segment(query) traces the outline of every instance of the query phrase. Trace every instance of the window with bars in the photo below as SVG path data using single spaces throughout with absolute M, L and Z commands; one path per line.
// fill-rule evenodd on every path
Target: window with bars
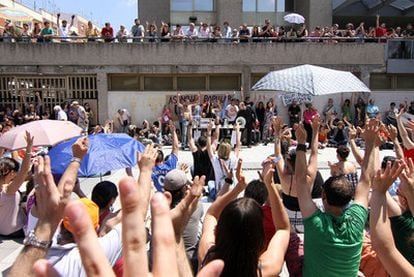
M 60 76 L 22 76 L 0 76 L 0 106 L 8 106 L 14 109 L 22 106 L 24 102 L 28 103 L 38 101 L 36 94 L 39 94 L 42 104 L 42 108 L 48 107 L 51 108 L 56 105 L 60 105 L 66 102 L 76 100 L 82 103 L 89 101 L 93 103 L 97 101 L 97 88 L 96 75 L 82 75 Z

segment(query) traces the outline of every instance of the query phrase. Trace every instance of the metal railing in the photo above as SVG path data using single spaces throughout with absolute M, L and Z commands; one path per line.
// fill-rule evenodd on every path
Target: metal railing
M 398 39 L 400 38 L 374 37 L 299 37 L 301 38 L 293 37 L 235 37 L 231 38 L 211 37 L 206 38 L 196 37 L 147 37 L 125 37 L 121 38 L 113 37 L 79 37 L 71 36 L 67 37 L 51 36 L 28 37 L 20 36 L 7 36 L 5 37 L 0 37 L 0 43 L 82 43 L 146 43 L 150 44 L 155 43 L 187 43 L 191 44 L 202 43 L 231 43 L 236 44 L 241 43 L 268 43 L 315 42 L 336 44 L 337 43 L 382 43 L 391 42 L 408 41 L 412 45 L 414 38 Z M 390 49 L 395 49 L 394 45 L 389 46 Z

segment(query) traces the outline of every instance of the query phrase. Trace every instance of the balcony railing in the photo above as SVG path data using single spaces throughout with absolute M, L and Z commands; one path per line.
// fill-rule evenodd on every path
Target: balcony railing
M 299 38 L 293 37 L 239 37 L 229 38 L 211 37 L 207 38 L 193 37 L 125 37 L 121 38 L 95 37 L 58 37 L 60 36 L 29 37 L 21 36 L 17 37 L 7 36 L 5 37 L 0 37 L 0 42 L 7 43 L 105 43 L 162 43 L 186 43 L 190 44 L 203 43 L 231 43 L 235 44 L 242 43 L 273 43 L 312 42 L 329 43 L 333 44 L 338 43 L 388 43 L 388 48 L 394 52 L 395 54 L 397 49 L 407 49 L 401 46 L 407 45 L 410 51 L 410 58 L 412 58 L 412 50 L 414 38 L 412 39 L 399 39 L 383 37 L 378 38 L 376 37 L 303 37 Z

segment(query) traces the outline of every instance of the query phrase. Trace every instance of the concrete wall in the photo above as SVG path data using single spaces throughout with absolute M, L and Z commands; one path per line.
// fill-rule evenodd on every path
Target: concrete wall
M 299 13 L 305 17 L 307 26 L 309 31 L 311 31 L 317 26 L 332 26 L 332 18 L 333 14 L 332 7 L 332 0 L 295 0 L 295 12 Z
M 292 65 L 309 63 L 341 68 L 349 66 L 367 65 L 384 66 L 385 62 L 384 57 L 385 45 L 374 43 L 357 44 L 353 43 L 328 44 L 320 43 L 249 43 L 236 45 L 217 43 L 200 43 L 196 45 L 187 43 L 129 44 L 118 43 L 108 44 L 101 43 L 43 44 L 16 44 L 0 43 L 0 65 L 44 66 L 141 66 L 137 71 L 152 72 L 160 71 L 152 66 L 168 66 L 170 72 L 178 72 L 182 71 L 197 72 L 204 66 L 222 66 L 233 67 L 248 66 L 252 67 L 252 71 L 259 67 L 272 68 L 280 68 Z M 258 72 L 268 72 L 266 70 Z
M 125 108 L 131 113 L 133 124 L 140 126 L 145 118 L 151 122 L 155 121 L 159 117 L 164 104 L 166 104 L 166 95 L 175 95 L 175 92 L 156 92 L 128 91 L 108 91 L 108 118 L 112 118 L 116 115 L 116 111 L 121 108 Z M 337 111 L 340 112 L 342 103 L 345 99 L 350 99 L 353 103 L 360 96 L 367 100 L 372 97 L 380 109 L 381 116 L 386 112 L 391 102 L 395 102 L 397 106 L 404 101 L 410 102 L 414 100 L 414 91 L 375 91 L 368 95 L 346 93 L 327 96 L 318 96 L 313 98 L 313 104 L 321 113 L 327 103 L 329 97 L 333 98 Z M 266 102 L 273 98 L 278 108 L 278 113 L 286 123 L 288 119 L 287 107 L 284 106 L 280 98 L 280 93 L 274 92 L 251 92 L 251 98 L 253 100 Z M 209 92 L 206 94 L 223 94 L 223 92 Z M 352 106 L 352 112 L 354 112 L 353 104 Z M 302 111 L 305 109 L 302 104 Z
M 232 28 L 237 28 L 242 24 L 243 24 L 242 0 L 216 0 L 217 24 L 218 22 L 221 26 L 227 20 Z
M 142 22 L 148 21 L 149 22 L 155 21 L 157 26 L 160 26 L 160 22 L 163 21 L 167 23 L 170 22 L 170 0 L 138 0 L 138 15 Z

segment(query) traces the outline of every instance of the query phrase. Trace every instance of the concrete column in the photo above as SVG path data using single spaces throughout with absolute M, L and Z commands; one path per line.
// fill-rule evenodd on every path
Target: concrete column
M 115 111 L 109 111 L 108 108 L 108 80 L 107 73 L 105 72 L 98 72 L 97 75 L 97 86 L 98 94 L 97 92 L 98 108 L 99 112 L 98 113 L 99 116 L 98 121 L 99 123 L 104 124 L 105 120 L 111 118 L 112 115 L 109 113 L 113 113 Z
M 215 9 L 217 13 L 217 23 L 221 25 L 226 21 L 228 21 L 231 27 L 234 28 L 239 26 L 243 23 L 242 0 L 231 0 L 233 1 L 225 0 L 216 0 L 216 5 Z
M 242 70 L 241 80 L 241 84 L 243 88 L 244 92 L 244 97 L 250 96 L 250 89 L 252 85 L 251 82 L 251 68 L 248 66 L 244 66 Z M 243 98 L 242 100 L 244 100 Z
M 369 89 L 370 85 L 370 70 L 363 67 L 361 67 L 361 73 L 360 73 L 361 80 Z
M 309 1 L 299 0 L 295 0 L 295 12 L 296 12 L 304 16 L 306 20 L 306 24 L 309 32 L 313 31 L 316 26 L 322 26 L 320 27 L 328 26 L 332 26 L 332 18 L 333 14 L 332 5 L 332 0 L 315 0 Z
M 170 16 L 171 7 L 170 5 L 171 1 L 161 0 L 152 0 L 148 1 L 144 0 L 138 0 L 138 10 L 139 18 L 141 19 L 141 23 L 145 23 L 146 20 L 150 23 L 155 20 L 157 26 L 160 26 L 160 22 L 163 21 L 167 23 L 171 21 Z

